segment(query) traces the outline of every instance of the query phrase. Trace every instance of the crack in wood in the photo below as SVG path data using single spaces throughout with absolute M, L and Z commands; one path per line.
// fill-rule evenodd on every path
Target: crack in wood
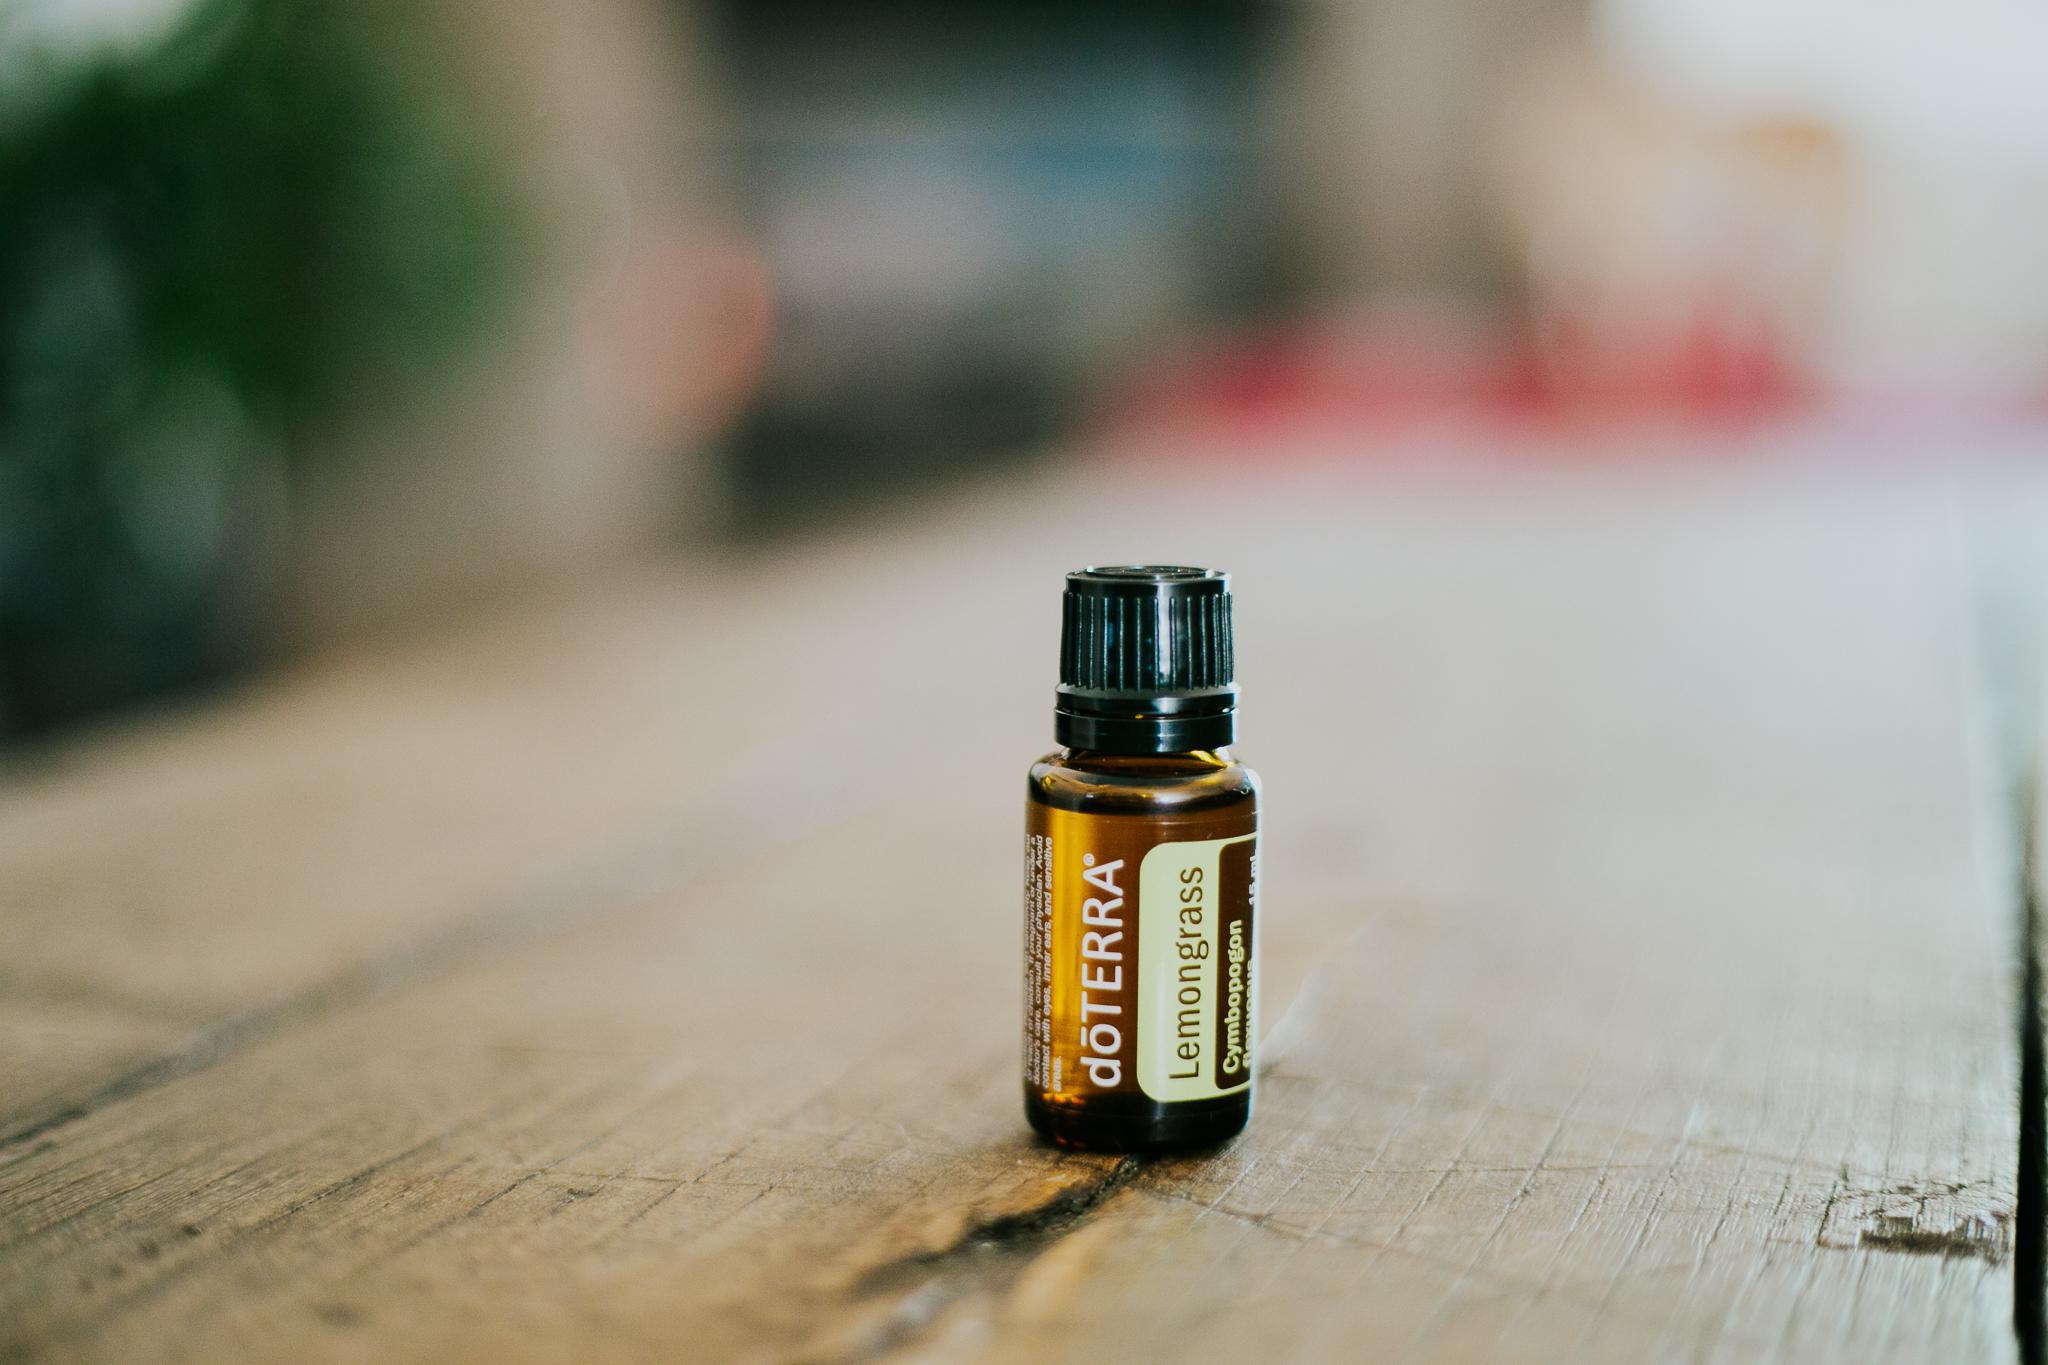
M 2015 597 L 1998 593 L 1987 576 L 1973 595 L 1978 692 L 1986 734 L 1982 754 L 1996 775 L 2003 818 L 2019 964 L 2017 1073 L 2018 1149 L 2014 1165 L 2015 1197 L 1999 1231 L 2002 1261 L 2009 1251 L 2013 1276 L 2012 1322 L 2021 1365 L 2044 1365 L 2048 1360 L 2048 1162 L 2048 1075 L 2044 1069 L 2041 951 L 2040 840 L 2044 684 L 2040 598 L 2032 588 Z M 1872 1244 L 1908 1253 L 1951 1255 L 1950 1244 L 1958 1233 L 1968 1243 L 1979 1230 L 1969 1219 L 1932 1238 L 1922 1229 L 1879 1229 Z
M 1063 1186 L 1029 1207 L 970 1221 L 953 1240 L 941 1247 L 925 1249 L 880 1264 L 858 1277 L 854 1292 L 865 1295 L 887 1292 L 909 1280 L 924 1281 L 962 1266 L 979 1264 L 993 1252 L 1011 1258 L 1034 1256 L 1072 1229 L 1089 1213 L 1134 1180 L 1145 1164 L 1145 1157 L 1127 1154 L 1105 1169 L 1098 1178 Z
M 2044 1051 L 2040 941 L 2042 929 L 2038 884 L 2038 770 L 2021 786 L 2017 800 L 2021 850 L 2018 869 L 2022 976 L 2020 1002 L 2019 1148 L 2016 1165 L 2017 1194 L 2011 1238 L 2014 1280 L 2014 1325 L 2022 1365 L 2042 1365 L 2048 1358 L 2048 1275 L 2048 1217 L 2044 1143 L 2048 1143 L 2048 1074 L 2044 1074 Z
M 1145 1157 L 1127 1154 L 1101 1170 L 1095 1178 L 1064 1185 L 1026 1207 L 972 1220 L 945 1244 L 884 1261 L 856 1277 L 851 1292 L 856 1299 L 891 1298 L 881 1315 L 868 1320 L 850 1342 L 803 1357 L 823 1365 L 846 1365 L 883 1358 L 916 1342 L 950 1308 L 976 1295 L 999 1296 L 1015 1284 L 1029 1266 L 1083 1226 L 1091 1215 L 1134 1181 L 1148 1164 Z
M 1831 1191 L 1820 1212 L 1813 1244 L 1825 1250 L 1872 1250 L 1981 1259 L 1994 1266 L 2002 1265 L 2014 1252 L 2015 1207 L 1997 1198 L 1995 1188 L 1985 1181 L 1924 1181 L 1869 1187 L 1841 1184 Z M 1988 1202 L 1972 1208 L 1968 1199 L 1958 1199 L 1974 1190 Z
M 2010 1252 L 2012 1215 L 2008 1210 L 1978 1212 L 1949 1227 L 1929 1227 L 1906 1215 L 1879 1215 L 1860 1232 L 1857 1246 L 1879 1250 L 1926 1255 L 1977 1257 L 1995 1265 L 2003 1262 Z

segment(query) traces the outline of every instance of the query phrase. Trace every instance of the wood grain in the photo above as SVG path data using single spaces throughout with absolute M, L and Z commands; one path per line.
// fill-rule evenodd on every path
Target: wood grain
M 23 1359 L 1356 1360 L 2014 1360 L 2019 924 L 2003 781 L 1982 750 L 1970 493 L 1727 474 L 1492 486 L 1320 483 L 1132 499 L 1101 472 L 1107 505 L 1143 507 L 1109 532 L 1035 489 L 765 563 L 649 571 L 399 654 L 358 659 L 135 732 L 109 734 L 10 789 L 0 820 L 8 1111 L 25 1137 L 0 1153 L 0 1355 Z M 1104 552 L 1226 560 L 1239 572 L 1248 756 L 1267 778 L 1266 1053 L 1254 1126 L 1221 1153 L 1142 1160 L 1060 1155 L 1028 1140 L 1017 1105 L 1015 860 L 1021 769 L 1040 744 L 1058 571 Z

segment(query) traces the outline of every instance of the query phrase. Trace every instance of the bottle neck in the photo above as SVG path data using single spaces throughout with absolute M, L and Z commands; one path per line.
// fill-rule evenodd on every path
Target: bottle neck
M 1236 766 L 1237 759 L 1230 749 L 1198 750 L 1138 755 L 1122 754 L 1062 747 L 1056 754 L 1060 763 L 1079 770 L 1097 769 L 1134 772 L 1179 774 L 1183 775 L 1219 771 Z
M 1192 696 L 1131 696 L 1122 698 L 1061 686 L 1054 716 L 1056 741 L 1065 748 L 1123 755 L 1160 755 L 1220 750 L 1235 742 L 1235 687 Z

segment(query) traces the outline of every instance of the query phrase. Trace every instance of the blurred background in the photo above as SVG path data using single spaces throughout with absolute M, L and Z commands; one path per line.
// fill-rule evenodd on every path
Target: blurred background
M 1782 431 L 1851 430 L 1859 459 L 1955 450 L 1971 432 L 2035 433 L 2048 411 L 2048 10 L 2016 0 L 1923 0 L 1874 8 L 1833 0 L 1277 0 L 840 6 L 791 0 L 7 0 L 0 4 L 0 743 L 19 741 L 366 636 L 407 631 L 664 547 L 699 544 L 764 555 L 961 486 L 1075 478 L 1102 461 L 1176 461 L 1262 472 L 1284 462 L 1533 461 L 1770 458 Z

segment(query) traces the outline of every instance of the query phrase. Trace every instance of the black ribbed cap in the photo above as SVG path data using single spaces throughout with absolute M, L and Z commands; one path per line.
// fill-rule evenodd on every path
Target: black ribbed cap
M 1089 568 L 1067 575 L 1056 712 L 1056 737 L 1066 747 L 1124 753 L 1159 753 L 1218 748 L 1234 742 L 1236 701 L 1229 576 L 1225 572 L 1193 567 L 1144 565 Z

